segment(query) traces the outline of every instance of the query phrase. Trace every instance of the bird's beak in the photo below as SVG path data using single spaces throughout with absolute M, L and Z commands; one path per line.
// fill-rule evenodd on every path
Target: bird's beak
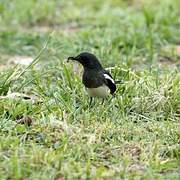
M 76 58 L 74 57 L 68 57 L 67 62 L 69 62 L 71 60 L 76 60 Z

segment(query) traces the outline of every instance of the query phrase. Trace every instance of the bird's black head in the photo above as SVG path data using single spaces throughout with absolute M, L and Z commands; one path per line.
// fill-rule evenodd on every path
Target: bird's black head
M 82 64 L 84 68 L 93 69 L 101 69 L 102 67 L 96 56 L 92 54 L 87 52 L 83 52 L 82 54 L 81 52 L 78 56 L 74 57 L 69 57 L 68 60 L 73 60 L 77 61 Z

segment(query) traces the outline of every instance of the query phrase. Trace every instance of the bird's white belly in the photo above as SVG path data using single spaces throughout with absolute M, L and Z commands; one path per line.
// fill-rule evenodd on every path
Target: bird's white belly
M 110 92 L 109 88 L 105 85 L 95 88 L 86 88 L 87 91 L 90 97 L 98 97 L 103 98 L 107 97 L 110 93 Z

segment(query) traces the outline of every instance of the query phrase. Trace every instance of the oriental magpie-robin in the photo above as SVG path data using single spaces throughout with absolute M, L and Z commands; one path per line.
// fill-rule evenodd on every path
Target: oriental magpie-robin
M 68 61 L 71 60 L 79 62 L 83 66 L 84 70 L 82 78 L 82 81 L 90 97 L 90 104 L 91 106 L 92 98 L 95 97 L 103 98 L 103 100 L 110 94 L 114 94 L 114 93 L 116 90 L 116 85 L 114 80 L 113 79 L 113 78 L 109 72 L 103 68 L 96 56 L 92 54 L 87 52 L 82 52 L 84 53 L 81 53 L 77 56 L 68 58 Z

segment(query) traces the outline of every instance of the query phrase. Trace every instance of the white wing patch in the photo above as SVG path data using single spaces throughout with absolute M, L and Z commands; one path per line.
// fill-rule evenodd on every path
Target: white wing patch
M 105 78 L 110 80 L 113 84 L 115 84 L 114 80 L 107 74 L 103 74 Z

